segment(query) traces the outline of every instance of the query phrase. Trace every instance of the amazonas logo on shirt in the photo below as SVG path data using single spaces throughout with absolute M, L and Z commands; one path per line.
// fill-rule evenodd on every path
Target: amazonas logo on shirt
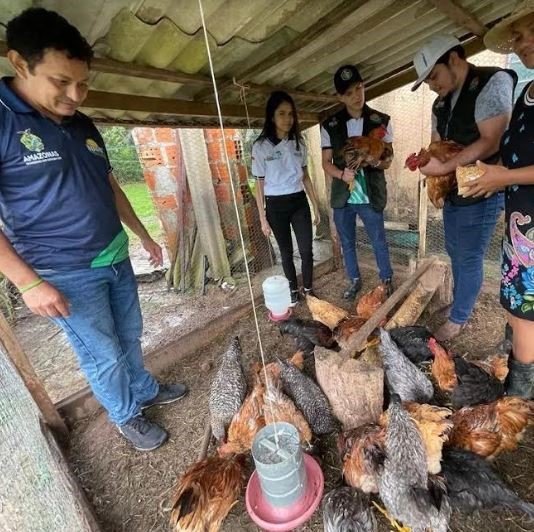
M 98 145 L 96 141 L 90 138 L 89 138 L 87 139 L 86 140 L 86 146 L 89 151 L 95 155 L 98 155 L 102 157 L 106 157 L 105 156 L 103 148 Z
M 33 153 L 24 155 L 23 160 L 26 165 L 39 164 L 48 161 L 61 160 L 61 157 L 57 151 L 53 150 L 49 151 L 45 151 L 45 147 L 44 143 L 40 137 L 31 132 L 29 128 L 23 131 L 17 133 L 21 135 L 20 140 L 21 144 L 29 151 Z

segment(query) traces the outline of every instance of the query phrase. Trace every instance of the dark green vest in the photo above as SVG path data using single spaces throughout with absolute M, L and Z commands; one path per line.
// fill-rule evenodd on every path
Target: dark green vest
M 348 138 L 347 127 L 347 122 L 352 118 L 345 108 L 325 121 L 322 125 L 329 135 L 333 152 L 333 164 L 342 171 L 346 167 L 343 155 L 343 148 Z M 370 203 L 374 210 L 383 212 L 387 201 L 387 189 L 384 171 L 376 168 L 364 167 L 364 174 Z M 373 129 L 382 125 L 387 126 L 391 117 L 364 105 L 362 112 L 363 122 L 363 128 L 362 135 L 366 136 Z M 333 177 L 331 189 L 331 208 L 341 208 L 345 206 L 350 194 L 348 185 L 343 180 Z
M 452 112 L 450 110 L 452 93 L 443 98 L 437 98 L 433 105 L 433 112 L 437 119 L 437 130 L 442 140 L 452 140 L 465 146 L 472 144 L 480 138 L 480 132 L 475 120 L 475 109 L 477 97 L 493 75 L 502 70 L 496 67 L 476 67 L 469 63 L 469 71 Z M 458 195 L 456 190 L 451 193 L 447 199 L 455 205 L 470 205 L 484 200 L 484 198 L 464 198 Z M 497 152 L 483 161 L 489 164 L 495 164 L 499 159 L 501 153 Z M 514 88 L 517 81 L 517 74 L 510 70 L 504 70 L 514 78 Z

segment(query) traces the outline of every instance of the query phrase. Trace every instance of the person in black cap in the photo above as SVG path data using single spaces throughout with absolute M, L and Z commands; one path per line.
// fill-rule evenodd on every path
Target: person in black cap
M 321 125 L 321 138 L 323 170 L 332 178 L 330 203 L 333 209 L 333 217 L 341 242 L 346 270 L 350 283 L 342 296 L 346 299 L 354 299 L 362 286 L 356 252 L 356 216 L 360 217 L 372 244 L 381 280 L 386 286 L 389 295 L 392 291 L 392 271 L 385 233 L 383 211 L 386 205 L 387 194 L 384 170 L 390 166 L 391 161 L 385 162 L 362 163 L 355 171 L 345 167 L 343 148 L 349 137 L 367 135 L 376 128 L 384 127 L 386 132 L 382 140 L 392 144 L 393 135 L 389 116 L 370 108 L 365 102 L 365 94 L 363 80 L 357 68 L 352 65 L 345 65 L 338 69 L 334 77 L 334 83 L 339 100 L 344 104 L 344 108 L 328 119 Z

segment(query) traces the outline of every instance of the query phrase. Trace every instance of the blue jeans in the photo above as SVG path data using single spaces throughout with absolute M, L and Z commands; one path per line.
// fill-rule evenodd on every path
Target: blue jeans
M 381 280 L 386 280 L 392 277 L 393 274 L 390 262 L 389 252 L 385 233 L 383 212 L 377 212 L 368 204 L 352 204 L 348 203 L 342 208 L 333 208 L 333 216 L 337 231 L 341 241 L 346 271 L 347 274 L 350 279 L 355 279 L 360 277 L 357 259 L 356 248 L 356 219 L 358 215 L 363 223 L 372 245 Z
M 445 247 L 450 258 L 454 283 L 453 302 L 449 318 L 451 322 L 458 324 L 464 324 L 470 317 L 483 282 L 483 275 L 484 257 L 492 238 L 502 205 L 502 194 L 496 194 L 491 197 L 474 205 L 462 206 L 456 206 L 446 201 L 443 210 L 443 214 L 445 241 Z
M 70 303 L 70 316 L 66 318 L 54 318 L 55 322 L 63 329 L 76 353 L 82 371 L 88 381 L 97 400 L 105 407 L 112 422 L 121 425 L 140 412 L 140 406 L 157 395 L 159 388 L 157 381 L 144 367 L 140 338 L 142 333 L 142 318 L 137 289 L 137 283 L 129 259 L 112 266 L 68 271 L 48 270 L 38 270 L 39 275 L 63 293 Z

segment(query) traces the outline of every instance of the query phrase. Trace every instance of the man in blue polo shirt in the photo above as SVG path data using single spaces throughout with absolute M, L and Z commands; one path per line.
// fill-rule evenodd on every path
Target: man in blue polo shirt
M 141 411 L 150 406 L 172 402 L 184 396 L 187 390 L 182 384 L 160 385 L 144 367 L 140 341 L 142 322 L 136 282 L 128 256 L 128 238 L 122 226 L 121 220 L 138 235 L 154 266 L 162 263 L 162 249 L 149 235 L 114 178 L 102 138 L 91 120 L 76 110 L 87 97 L 91 48 L 77 30 L 58 14 L 44 9 L 29 8 L 7 24 L 7 55 L 16 76 L 0 80 L 0 218 L 4 225 L 0 235 L 0 271 L 19 289 L 26 304 L 34 313 L 51 318 L 64 330 L 78 357 L 80 366 L 94 393 L 122 434 L 139 450 L 152 450 L 163 444 L 168 435 L 164 430 L 144 417 Z

